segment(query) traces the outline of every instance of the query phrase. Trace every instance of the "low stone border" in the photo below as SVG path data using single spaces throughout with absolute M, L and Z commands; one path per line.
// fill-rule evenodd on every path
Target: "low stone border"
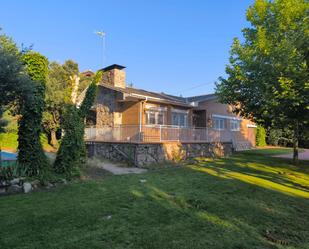
M 56 184 L 50 183 L 45 184 L 47 185 L 42 185 L 39 180 L 28 181 L 27 182 L 25 178 L 15 178 L 9 181 L 0 181 L 0 196 L 13 194 L 22 193 L 29 193 L 36 190 L 43 189 L 48 189 L 52 188 L 56 186 Z M 61 179 L 61 183 L 63 184 L 67 184 L 67 182 L 65 179 Z

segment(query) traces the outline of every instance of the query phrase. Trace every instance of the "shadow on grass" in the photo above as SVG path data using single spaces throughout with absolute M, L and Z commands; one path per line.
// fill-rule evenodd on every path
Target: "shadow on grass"
M 142 190 L 132 189 L 131 192 L 136 198 L 146 199 L 150 198 L 162 207 L 157 207 L 157 212 L 161 209 L 166 209 L 166 212 L 178 213 L 179 219 L 186 217 L 194 223 L 194 229 L 201 229 L 209 232 L 205 236 L 207 239 L 216 241 L 214 248 L 220 248 L 229 245 L 229 248 L 279 248 L 276 246 L 288 245 L 292 248 L 306 248 L 308 230 L 307 232 L 302 223 L 308 218 L 307 207 L 308 209 L 307 192 L 278 184 L 271 181 L 244 173 L 237 172 L 233 170 L 225 169 L 225 164 L 219 163 L 219 166 L 213 163 L 213 165 L 201 166 L 189 166 L 187 177 L 192 177 L 197 181 L 194 184 L 184 176 L 183 181 L 183 185 L 180 190 L 171 188 L 157 187 L 160 185 L 147 184 L 147 188 Z M 201 185 L 203 181 L 205 191 L 201 192 Z M 189 191 L 183 191 L 185 187 L 189 187 Z M 200 175 L 199 177 L 194 177 L 196 173 Z M 300 215 L 305 210 L 304 216 Z M 205 179 L 199 179 L 200 176 Z
M 298 166 L 291 165 L 288 160 L 278 158 L 264 157 L 252 157 L 248 158 L 241 154 L 240 154 L 228 159 L 221 159 L 202 161 L 193 165 L 189 165 L 190 168 L 196 170 L 217 176 L 222 178 L 239 180 L 251 184 L 288 194 L 306 198 L 309 198 L 309 164 L 304 161 Z
M 0 219 L 5 229 L 0 230 L 0 248 L 91 248 L 164 249 L 203 249 L 207 248 L 216 249 L 259 249 L 274 248 L 304 249 L 309 247 L 309 223 L 308 200 L 303 195 L 307 192 L 284 174 L 275 173 L 281 171 L 307 178 L 305 166 L 295 167 L 284 160 L 260 157 L 250 157 L 237 154 L 228 159 L 207 160 L 185 167 L 173 168 L 149 172 L 141 175 L 128 175 L 107 177 L 102 181 L 87 181 L 74 183 L 47 193 L 35 193 L 27 195 L 4 197 L 0 202 Z M 286 181 L 284 186 L 280 181 Z

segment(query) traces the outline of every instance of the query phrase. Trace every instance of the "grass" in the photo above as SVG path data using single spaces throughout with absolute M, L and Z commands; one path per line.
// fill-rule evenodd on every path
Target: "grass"
M 254 154 L 255 155 L 262 155 L 266 156 L 286 154 L 290 154 L 293 153 L 293 148 L 276 147 L 272 148 L 266 148 L 260 147 L 259 149 L 247 151 L 243 153 L 250 155 Z M 299 152 L 302 152 L 303 150 L 304 149 L 299 149 Z
M 18 140 L 17 142 L 18 136 L 16 133 L 1 133 L 0 136 L 0 146 L 2 150 L 5 150 L 14 152 L 17 150 L 18 144 Z M 47 138 L 45 134 L 42 134 L 41 137 L 41 142 L 44 150 L 48 152 L 54 152 L 55 150 L 55 148 L 54 148 L 48 144 L 48 142 Z
M 0 218 L 1 222 L 0 237 L 0 248 L 93 248 L 119 248 L 200 249 L 210 248 L 255 249 L 269 248 L 290 249 L 302 249 L 309 248 L 309 164 L 304 162 L 298 167 L 291 165 L 289 160 L 269 157 L 255 151 L 249 153 L 237 153 L 230 158 L 211 160 L 202 159 L 194 164 L 183 167 L 154 170 L 140 175 L 107 176 L 102 180 L 92 180 L 72 183 L 49 192 L 40 192 L 23 195 L 0 197 Z M 140 179 L 145 179 L 146 183 L 141 183 Z

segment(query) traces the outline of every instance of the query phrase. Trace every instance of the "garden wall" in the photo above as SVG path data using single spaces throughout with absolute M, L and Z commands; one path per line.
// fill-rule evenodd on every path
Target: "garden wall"
M 169 161 L 177 162 L 191 158 L 200 157 L 205 157 L 226 156 L 231 154 L 233 149 L 232 143 L 181 143 L 177 142 L 161 143 L 146 143 L 106 142 L 87 142 L 88 157 L 92 157 L 106 159 L 114 161 L 123 162 L 140 167 L 143 167 L 151 164 L 162 163 Z

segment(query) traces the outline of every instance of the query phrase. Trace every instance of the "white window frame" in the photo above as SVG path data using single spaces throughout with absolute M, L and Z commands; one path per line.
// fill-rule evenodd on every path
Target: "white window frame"
M 230 121 L 230 130 L 233 131 L 240 131 L 241 120 L 240 122 L 240 120 L 232 119 Z
M 172 121 L 171 119 L 172 126 L 183 127 L 188 127 L 188 115 L 187 113 L 179 112 L 172 112 Z M 183 123 L 181 123 L 181 117 L 183 117 Z M 176 117 L 176 122 L 173 121 L 175 121 L 174 117 Z
M 216 130 L 225 130 L 225 125 L 226 119 L 217 117 L 213 117 L 213 128 Z M 216 121 L 220 122 L 219 123 L 219 127 L 217 127 L 217 123 Z M 221 126 L 222 123 L 222 128 Z
M 146 125 L 152 126 L 159 125 L 165 125 L 166 120 L 165 113 L 160 111 L 155 111 L 150 110 L 146 111 Z M 154 123 L 149 123 L 151 113 L 155 115 L 154 119 L 155 117 L 155 123 L 153 124 Z M 160 114 L 163 116 L 163 123 L 159 123 L 159 118 L 158 118 Z

